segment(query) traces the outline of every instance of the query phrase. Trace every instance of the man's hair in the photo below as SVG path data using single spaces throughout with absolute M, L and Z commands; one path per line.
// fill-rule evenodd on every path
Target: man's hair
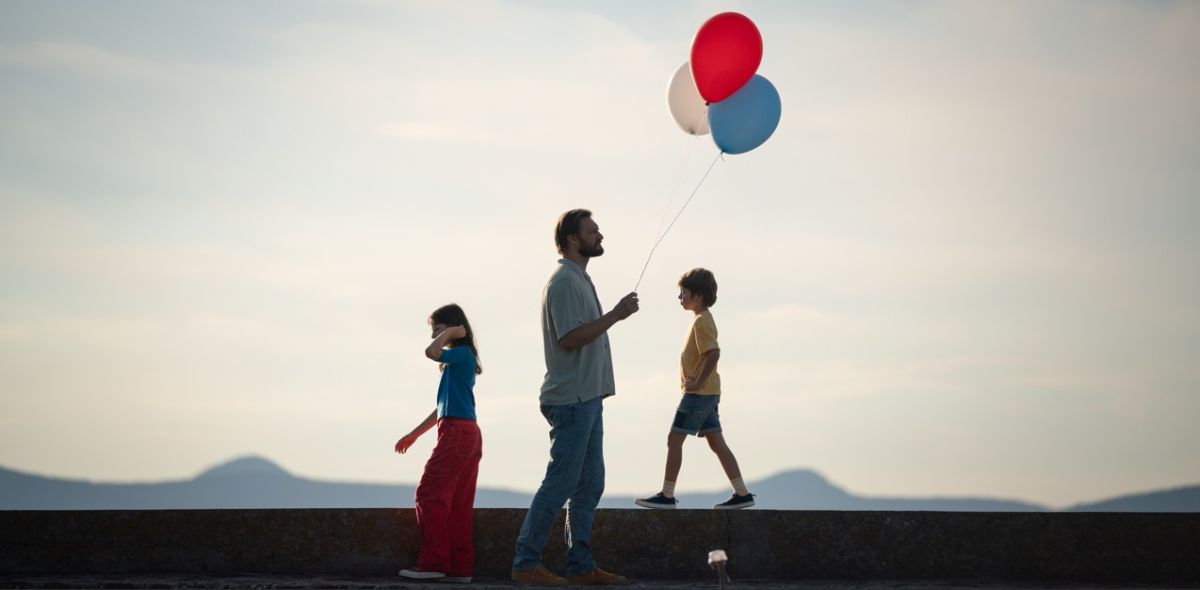
M 592 214 L 589 210 L 583 209 L 572 209 L 562 214 L 557 221 L 555 228 L 555 243 L 560 254 L 565 254 L 568 244 L 568 236 L 579 234 L 581 221 L 586 218 L 590 218 Z
M 705 307 L 710 307 L 714 305 L 717 300 L 717 283 L 712 272 L 703 268 L 694 268 L 681 276 L 678 282 L 678 286 L 687 290 L 694 294 L 702 294 Z

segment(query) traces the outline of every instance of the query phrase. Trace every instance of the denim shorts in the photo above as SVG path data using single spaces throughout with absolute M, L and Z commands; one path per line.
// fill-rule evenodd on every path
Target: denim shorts
M 708 433 L 718 433 L 722 431 L 719 419 L 718 408 L 720 400 L 720 395 L 683 394 L 670 431 L 691 434 L 701 437 Z

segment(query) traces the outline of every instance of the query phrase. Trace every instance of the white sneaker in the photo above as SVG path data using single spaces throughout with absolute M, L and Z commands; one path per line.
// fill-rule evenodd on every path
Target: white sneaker
M 433 580 L 446 578 L 446 574 L 439 572 L 432 572 L 422 571 L 418 569 L 403 569 L 399 571 L 399 575 L 406 578 L 420 580 Z
M 435 579 L 437 582 L 456 583 L 468 583 L 472 582 L 472 576 L 450 576 L 448 575 L 443 577 Z

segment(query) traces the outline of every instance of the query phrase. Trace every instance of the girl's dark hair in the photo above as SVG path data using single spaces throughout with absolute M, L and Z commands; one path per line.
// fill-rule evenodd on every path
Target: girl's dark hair
M 464 327 L 466 331 L 466 336 L 449 342 L 451 347 L 465 345 L 471 350 L 476 360 L 476 374 L 482 374 L 482 366 L 479 360 L 479 355 L 472 328 L 462 308 L 456 304 L 451 303 L 435 310 L 430 316 L 429 320 L 431 324 L 443 324 L 449 327 L 460 326 Z
M 581 221 L 586 218 L 590 218 L 592 214 L 589 210 L 583 209 L 574 209 L 563 213 L 557 221 L 555 228 L 555 243 L 560 254 L 565 254 L 568 244 L 568 236 L 579 234 Z
M 678 286 L 686 289 L 693 294 L 702 294 L 705 307 L 710 307 L 715 304 L 717 297 L 717 284 L 714 276 L 712 272 L 703 268 L 695 268 L 683 274 L 678 281 Z

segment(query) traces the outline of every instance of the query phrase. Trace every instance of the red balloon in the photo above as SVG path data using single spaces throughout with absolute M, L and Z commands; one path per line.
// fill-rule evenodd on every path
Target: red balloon
M 763 48 L 761 35 L 752 21 L 741 13 L 728 12 L 714 15 L 700 27 L 693 41 L 690 62 L 694 80 L 701 96 L 709 103 L 719 102 L 729 97 L 749 81 L 756 72 L 761 62 Z

